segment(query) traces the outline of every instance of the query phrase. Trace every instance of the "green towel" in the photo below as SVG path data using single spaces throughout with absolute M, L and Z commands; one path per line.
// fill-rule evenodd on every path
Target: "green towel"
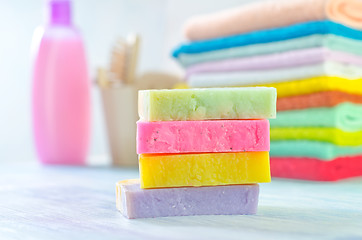
M 178 57 L 178 61 L 185 67 L 199 63 L 220 60 L 222 59 L 237 58 L 258 55 L 275 53 L 279 52 L 316 47 L 325 47 L 332 50 L 348 52 L 357 55 L 362 55 L 362 42 L 360 41 L 330 34 L 324 35 L 317 34 L 309 36 L 275 42 L 243 46 L 200 53 L 191 54 L 181 53 Z
M 362 130 L 362 104 L 343 103 L 334 107 L 310 108 L 301 110 L 297 110 L 283 111 L 277 113 L 277 119 L 270 119 L 270 126 L 273 127 L 331 127 L 340 129 L 349 132 Z
M 270 128 L 270 136 L 271 140 L 312 140 L 328 142 L 333 143 L 337 145 L 344 146 L 355 146 L 362 145 L 362 131 L 352 132 L 345 132 L 339 129 L 335 128 L 322 128 L 304 127 L 294 128 Z
M 357 146 L 353 147 L 347 146 L 344 147 L 325 142 L 314 141 L 300 140 L 290 141 L 271 141 L 270 146 L 270 156 L 281 157 L 305 157 L 316 158 L 327 161 L 332 160 L 338 157 L 347 156 L 352 156 L 362 154 L 362 146 Z

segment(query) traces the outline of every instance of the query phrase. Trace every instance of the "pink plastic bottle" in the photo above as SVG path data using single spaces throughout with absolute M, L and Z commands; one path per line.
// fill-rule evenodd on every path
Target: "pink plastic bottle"
M 48 25 L 45 29 L 35 56 L 33 80 L 33 97 L 32 101 L 33 119 L 33 126 L 35 138 L 35 143 L 38 156 L 41 162 L 47 164 L 63 164 L 80 165 L 85 164 L 88 150 L 90 134 L 90 83 L 87 72 L 87 67 L 83 43 L 82 39 L 78 31 L 72 26 L 71 19 L 71 11 L 70 0 L 49 0 L 50 20 Z

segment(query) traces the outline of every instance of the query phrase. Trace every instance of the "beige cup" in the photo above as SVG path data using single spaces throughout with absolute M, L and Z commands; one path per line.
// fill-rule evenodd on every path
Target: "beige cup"
M 104 112 L 105 116 L 107 132 L 112 158 L 113 165 L 120 166 L 136 166 L 138 163 L 138 159 L 136 151 L 136 123 L 138 119 L 138 106 L 137 102 L 138 98 L 138 90 L 147 89 L 160 89 L 171 88 L 176 84 L 180 82 L 180 78 L 175 76 L 163 73 L 153 72 L 146 73 L 139 76 L 133 84 L 122 84 L 111 82 L 108 78 L 107 72 L 103 69 L 100 68 L 97 81 L 101 92 Z
M 136 121 L 138 120 L 137 107 L 137 98 L 138 90 L 133 86 L 124 86 L 120 88 L 101 88 L 101 92 L 108 136 L 108 140 L 111 152 L 113 165 L 124 166 L 135 166 L 138 164 L 138 160 L 136 150 Z

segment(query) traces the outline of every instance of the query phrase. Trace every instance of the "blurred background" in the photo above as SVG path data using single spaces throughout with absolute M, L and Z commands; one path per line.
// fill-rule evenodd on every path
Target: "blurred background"
M 106 0 L 102 1 L 92 0 L 73 0 L 73 23 L 80 29 L 85 43 L 91 81 L 95 81 L 97 68 L 109 65 L 112 45 L 116 42 L 118 37 L 124 37 L 129 33 L 139 33 L 142 39 L 138 69 L 139 72 L 150 71 L 160 71 L 178 75 L 182 77 L 183 71 L 170 56 L 172 49 L 179 43 L 184 40 L 182 36 L 182 26 L 186 19 L 196 14 L 212 12 L 250 2 L 250 0 L 186 0 L 180 1 L 158 0 Z M 0 0 L 0 29 L 1 33 L 0 42 L 0 73 L 1 77 L 0 98 L 0 163 L 5 162 L 36 161 L 32 132 L 31 107 L 32 66 L 30 51 L 33 32 L 37 26 L 45 24 L 46 18 L 45 0 L 24 1 L 20 0 Z M 99 90 L 93 83 L 91 90 L 92 102 L 92 124 L 91 131 L 90 162 L 105 164 L 110 163 L 110 157 Z

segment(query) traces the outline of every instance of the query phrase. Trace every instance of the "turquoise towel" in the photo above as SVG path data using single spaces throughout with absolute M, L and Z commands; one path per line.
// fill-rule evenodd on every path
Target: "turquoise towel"
M 311 108 L 301 110 L 297 110 L 283 111 L 277 113 L 277 119 L 270 119 L 270 124 L 271 128 L 276 127 L 329 127 L 341 129 L 341 130 L 350 132 L 362 130 L 362 104 L 342 103 L 334 107 Z
M 335 159 L 337 157 L 358 155 L 362 154 L 362 146 L 351 147 L 351 146 L 344 147 L 332 144 L 333 143 L 315 141 L 299 140 L 293 140 L 289 141 L 271 141 L 270 146 L 270 156 L 281 157 L 305 157 L 316 158 L 327 161 Z
M 221 60 L 225 59 L 247 57 L 251 56 L 269 54 L 289 51 L 293 50 L 320 47 L 324 47 L 332 50 L 350 53 L 357 55 L 362 55 L 362 43 L 361 41 L 339 36 L 331 34 L 315 34 L 309 36 L 275 42 L 256 44 L 238 47 L 224 49 L 194 54 L 183 53 L 179 55 L 177 60 L 185 67 L 200 63 Z
M 333 34 L 350 38 L 360 40 L 362 40 L 362 32 L 331 21 L 315 21 L 292 25 L 286 27 L 257 31 L 245 34 L 236 35 L 234 36 L 214 39 L 210 40 L 186 43 L 177 48 L 173 53 L 173 57 L 178 57 L 179 54 L 184 53 L 197 53 L 211 51 L 215 50 L 249 45 L 253 44 L 279 41 L 312 35 L 315 34 Z

